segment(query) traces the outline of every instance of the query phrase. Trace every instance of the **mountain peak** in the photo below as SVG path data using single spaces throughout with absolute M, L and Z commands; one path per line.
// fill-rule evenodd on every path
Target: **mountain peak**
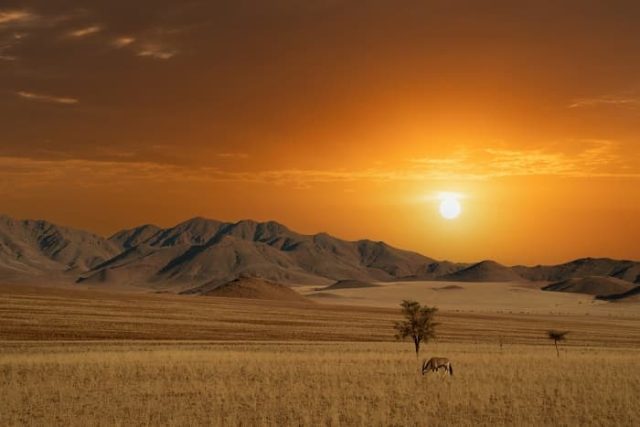
M 346 279 L 367 282 L 403 280 L 438 280 L 480 282 L 496 282 L 529 280 L 544 281 L 558 281 L 574 277 L 597 276 L 611 276 L 631 282 L 640 282 L 640 263 L 599 258 L 584 258 L 556 266 L 508 267 L 489 259 L 471 265 L 436 261 L 414 252 L 398 249 L 381 241 L 365 239 L 354 241 L 343 240 L 326 233 L 307 235 L 298 233 L 275 221 L 261 222 L 249 219 L 233 222 L 224 222 L 197 216 L 167 229 L 148 224 L 117 232 L 108 239 L 83 231 L 56 225 L 43 220 L 15 220 L 7 215 L 0 215 L 0 276 L 20 273 L 52 277 L 56 274 L 66 274 L 71 282 L 80 275 L 92 281 L 133 284 L 139 286 L 164 286 L 171 289 L 186 290 L 207 284 L 210 288 L 230 281 L 242 274 L 256 275 L 281 283 L 327 284 Z
M 182 228 L 197 227 L 222 224 L 222 222 L 217 220 L 203 217 L 199 216 L 196 216 L 181 222 L 171 228 Z
M 115 243 L 121 248 L 128 249 L 145 242 L 161 231 L 161 228 L 152 224 L 146 224 L 129 229 L 122 230 L 112 235 L 108 240 Z
M 15 269 L 49 275 L 69 270 L 80 271 L 86 271 L 96 265 L 114 256 L 119 252 L 119 248 L 113 243 L 102 237 L 89 232 L 61 226 L 42 220 L 15 220 L 7 216 L 3 216 L 0 222 L 0 247 L 1 251 L 0 266 L 8 265 Z
M 480 268 L 509 268 L 499 263 L 497 261 L 491 260 L 483 260 L 471 266 L 471 267 Z

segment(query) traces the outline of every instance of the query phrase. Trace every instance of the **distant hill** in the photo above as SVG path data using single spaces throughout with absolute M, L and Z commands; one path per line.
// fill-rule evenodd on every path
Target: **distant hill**
M 212 289 L 242 276 L 260 277 L 273 282 L 290 285 L 303 284 L 340 287 L 393 281 L 432 280 L 474 282 L 504 282 L 524 280 L 558 282 L 573 278 L 604 276 L 640 283 L 640 262 L 585 258 L 558 265 L 529 267 L 523 266 L 508 267 L 492 261 L 469 264 L 435 260 L 417 253 L 395 248 L 383 242 L 370 240 L 346 241 L 324 233 L 307 235 L 296 232 L 274 221 L 262 222 L 247 220 L 231 223 L 196 217 L 166 229 L 150 224 L 120 231 L 107 238 L 92 233 L 39 220 L 18 220 L 0 214 L 0 282 L 74 283 L 99 286 L 119 285 L 140 287 L 158 291 L 179 292 L 206 286 Z
M 639 286 L 633 283 L 613 277 L 590 276 L 582 278 L 573 278 L 548 285 L 541 289 L 546 291 L 565 292 L 580 293 L 592 295 L 604 298 L 612 295 L 623 294 Z
M 442 276 L 439 280 L 462 282 L 502 282 L 521 281 L 524 279 L 510 268 L 502 265 L 493 261 L 483 261 L 458 271 Z
M 66 227 L 62 227 L 45 221 L 38 221 L 28 220 L 20 221 L 0 214 L 0 277 L 22 278 L 56 280 L 66 273 L 75 274 L 89 270 L 118 254 L 121 249 L 117 244 L 97 235 L 87 232 Z
M 190 294 L 196 294 L 206 296 L 271 300 L 294 302 L 310 302 L 308 299 L 301 295 L 291 288 L 280 284 L 259 278 L 251 277 L 242 277 L 210 289 L 207 285 L 187 292 Z
M 616 278 L 631 282 L 636 282 L 640 281 L 640 262 L 626 260 L 620 261 L 607 258 L 582 258 L 564 264 L 547 266 L 537 266 L 533 267 L 519 266 L 512 267 L 514 271 L 524 278 L 530 280 L 555 282 L 564 280 L 575 277 L 604 276 L 616 277 Z

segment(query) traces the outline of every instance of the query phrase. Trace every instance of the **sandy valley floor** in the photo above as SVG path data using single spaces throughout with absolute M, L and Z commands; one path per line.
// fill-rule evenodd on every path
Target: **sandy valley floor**
M 410 282 L 378 283 L 376 287 L 344 289 L 324 291 L 317 287 L 307 286 L 299 288 L 300 292 L 319 302 L 334 304 L 369 306 L 395 308 L 402 299 L 414 299 L 429 305 L 434 305 L 444 310 L 470 312 L 558 314 L 582 314 L 610 316 L 640 316 L 640 303 L 621 303 L 613 304 L 603 301 L 599 301 L 588 295 L 563 292 L 549 292 L 540 290 L 544 283 L 527 282 L 519 283 L 474 283 L 425 281 L 427 282 Z

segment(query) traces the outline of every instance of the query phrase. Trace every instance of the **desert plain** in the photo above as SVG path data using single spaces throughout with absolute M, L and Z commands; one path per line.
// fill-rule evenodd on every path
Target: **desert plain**
M 589 295 L 541 291 L 537 285 L 510 283 L 396 282 L 371 287 L 324 290 L 315 286 L 293 287 L 306 299 L 291 301 L 114 291 L 83 285 L 56 286 L 0 285 L 0 425 L 21 425 L 639 425 L 640 417 L 636 399 L 640 392 L 640 308 L 636 302 L 615 303 L 595 300 Z M 398 303 L 408 297 L 440 307 L 438 337 L 423 346 L 420 358 L 437 355 L 452 359 L 454 376 L 432 373 L 422 376 L 411 343 L 394 340 L 393 323 L 401 318 Z M 569 331 L 566 342 L 560 343 L 560 357 L 545 334 L 550 328 Z

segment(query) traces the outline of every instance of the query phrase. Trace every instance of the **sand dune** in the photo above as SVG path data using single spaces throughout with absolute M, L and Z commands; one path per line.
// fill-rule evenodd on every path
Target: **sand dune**
M 356 280 L 341 280 L 321 289 L 323 291 L 328 291 L 338 289 L 361 288 L 367 288 L 379 286 L 379 285 L 373 283 L 360 281 Z
M 464 282 L 514 282 L 521 281 L 524 279 L 516 273 L 510 268 L 497 263 L 493 261 L 483 261 L 456 272 L 441 277 L 440 280 Z
M 636 285 L 636 286 L 629 290 L 625 292 L 621 293 L 602 296 L 596 298 L 600 299 L 613 302 L 640 302 L 640 285 Z
M 189 293 L 193 293 L 205 296 L 220 297 L 257 299 L 296 302 L 309 302 L 309 300 L 289 287 L 273 282 L 264 279 L 252 277 L 242 277 L 211 289 L 207 287 L 200 288 L 189 291 Z
M 591 277 L 570 279 L 563 281 L 551 284 L 541 289 L 546 291 L 565 292 L 579 293 L 603 297 L 611 295 L 622 294 L 638 287 L 634 284 L 626 281 L 611 277 L 603 277 L 593 276 Z
M 448 291 L 463 290 L 465 289 L 461 286 L 457 285 L 447 285 L 445 286 L 433 288 L 431 289 L 438 291 Z

